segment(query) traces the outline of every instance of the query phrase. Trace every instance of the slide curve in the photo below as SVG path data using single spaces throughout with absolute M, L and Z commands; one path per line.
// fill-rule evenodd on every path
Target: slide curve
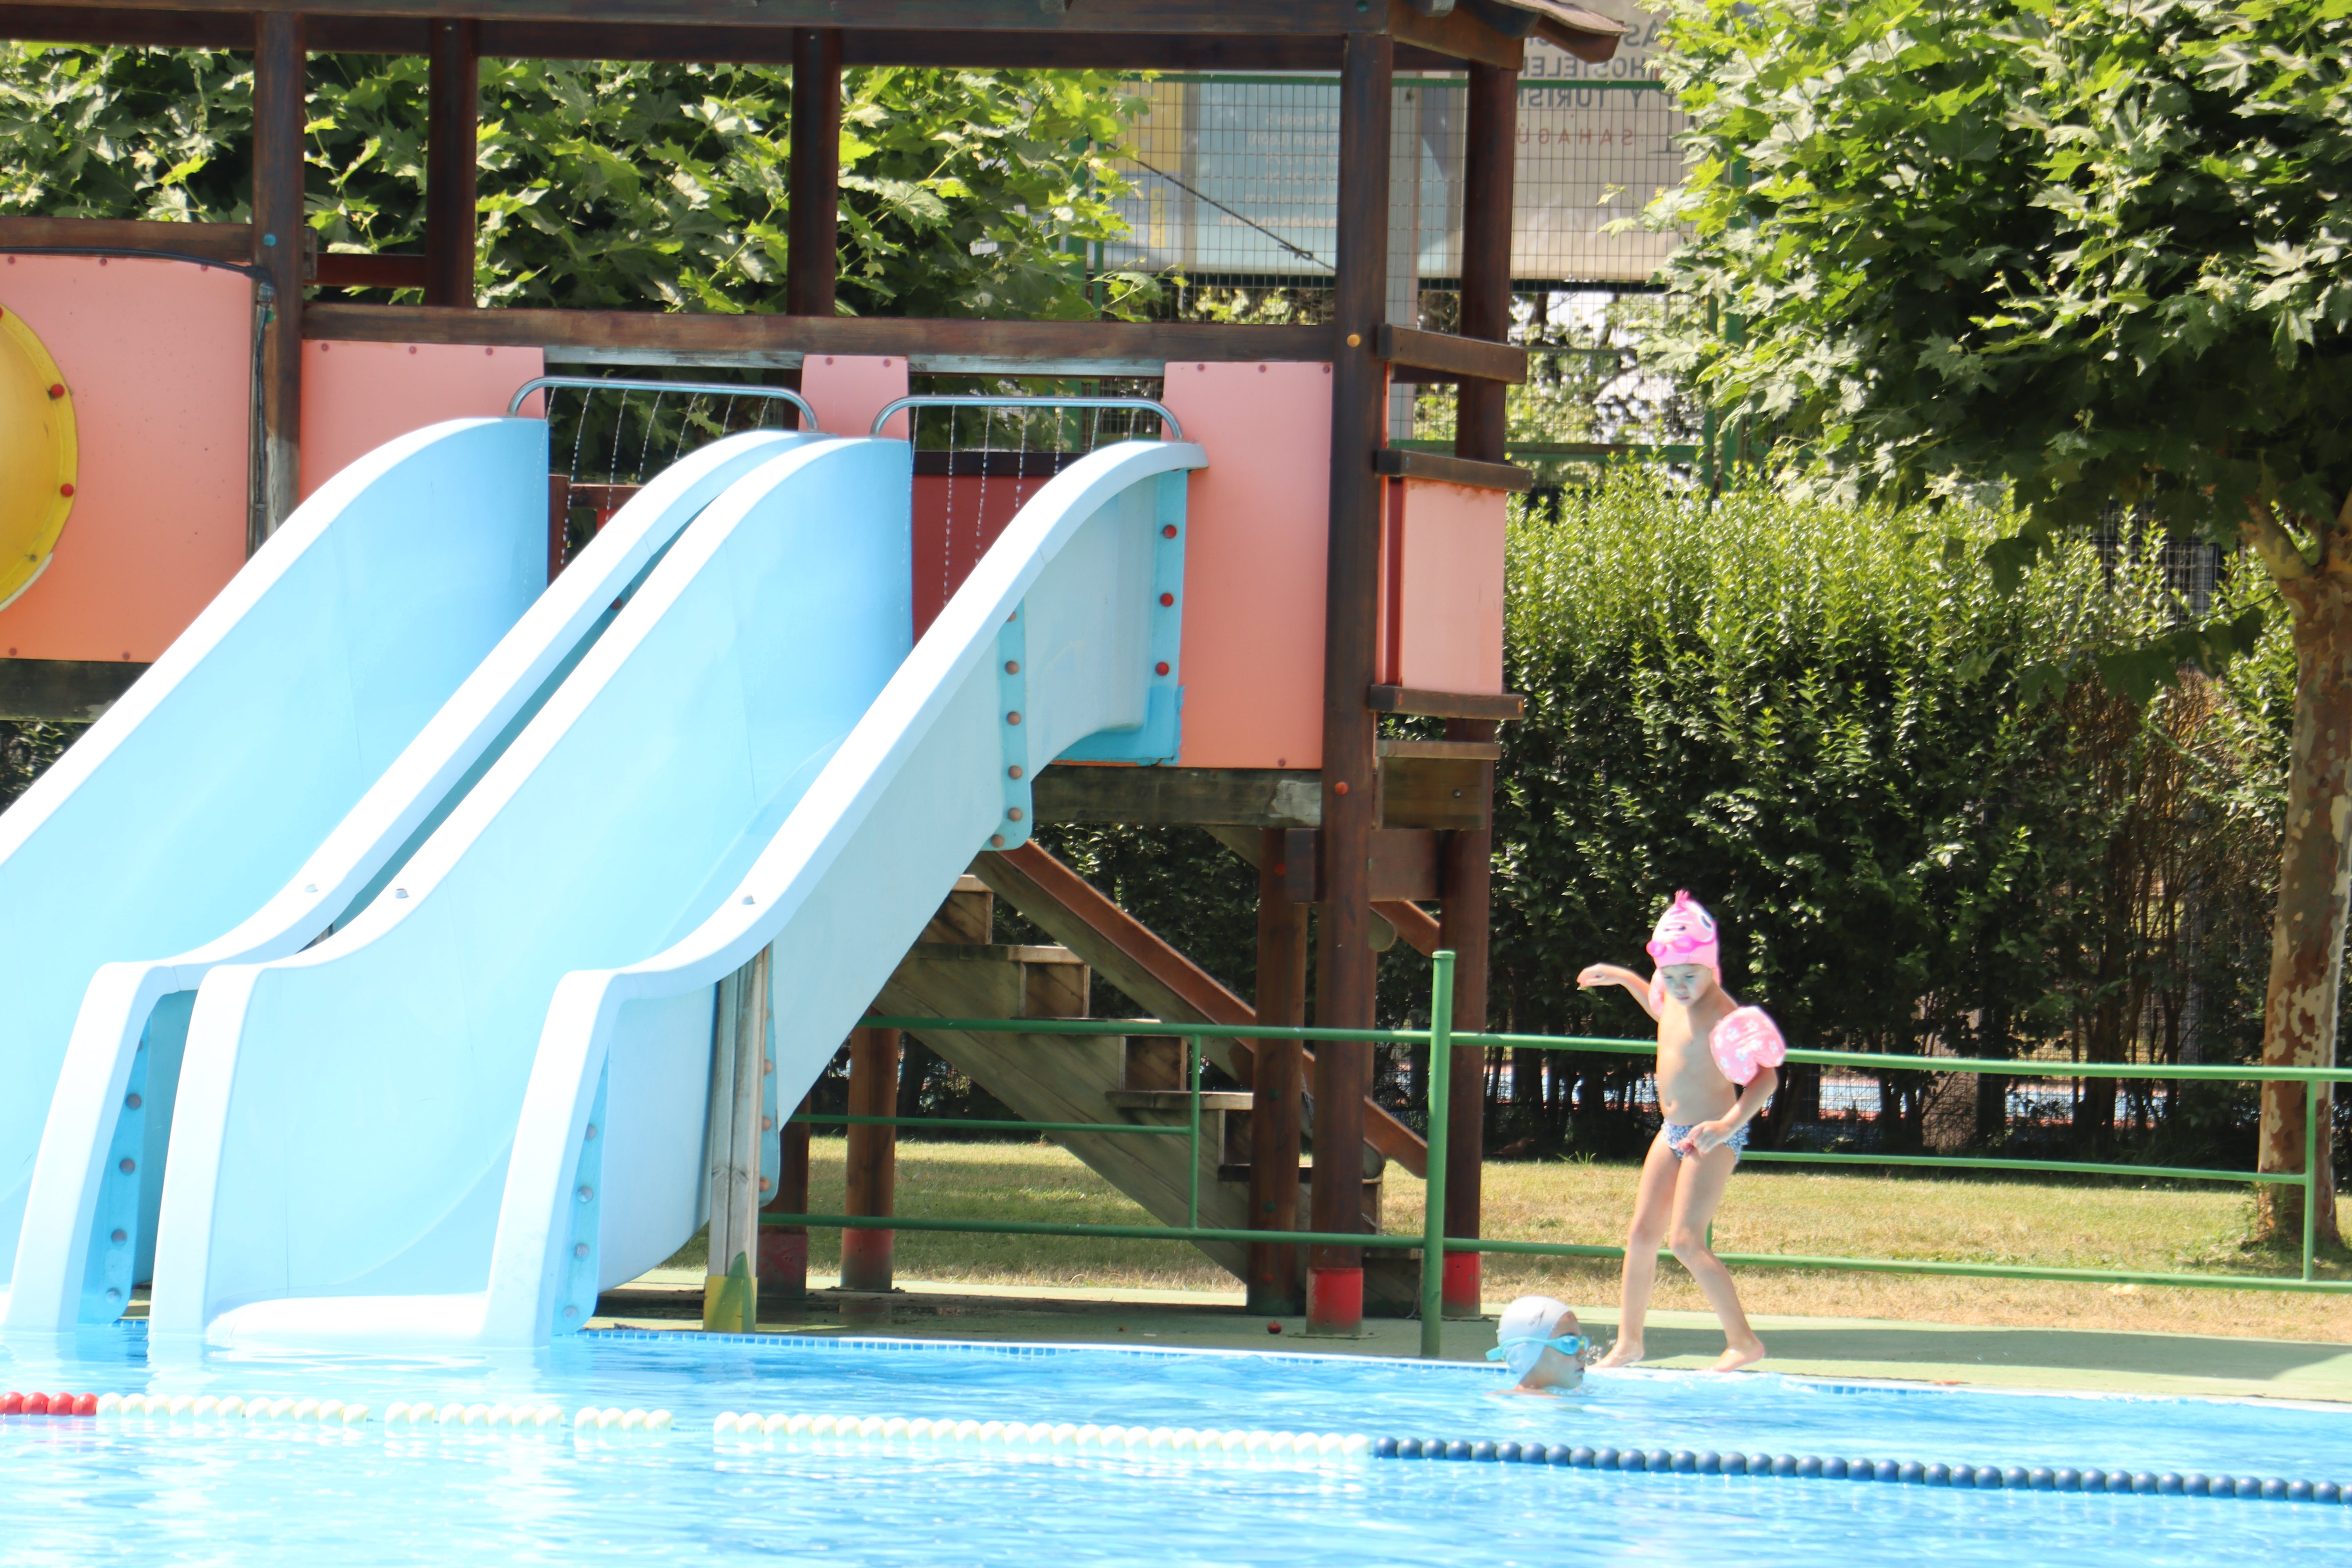
M 757 467 L 701 512 L 563 683 L 374 902 L 334 935 L 295 955 L 213 968 L 193 1010 L 159 1233 L 152 1331 L 225 1342 L 538 1343 L 580 1324 L 599 1290 L 661 1261 L 702 1222 L 716 983 L 770 947 L 778 1101 L 796 1101 L 978 850 L 1026 837 L 1034 769 L 1108 731 L 1137 752 L 1172 756 L 1185 474 L 1205 459 L 1188 443 L 1129 443 L 1085 457 L 1041 489 L 916 646 L 911 639 L 909 449 L 900 442 L 816 438 Z
M 0 942 L 7 1005 L 0 1013 L 0 1260 L 13 1320 L 16 1266 L 46 1125 L 86 993 L 100 965 L 131 956 L 180 952 L 236 926 L 278 889 L 534 600 L 544 583 L 546 427 L 534 420 L 466 420 L 435 426 L 388 445 L 339 475 L 298 509 L 163 655 L 0 818 Z M 84 1152 L 111 1157 L 131 1213 L 152 1210 L 166 1119 L 155 1115 Z M 115 1091 L 169 1105 L 185 1007 L 157 1010 L 140 1025 L 137 1073 Z M 125 1247 L 98 1289 L 118 1310 L 130 1288 L 136 1247 Z
M 74 1024 L 36 1163 L 5 1321 L 12 1328 L 61 1330 L 117 1318 L 131 1283 L 146 1279 L 153 1247 L 178 1053 L 197 987 L 215 966 L 290 955 L 369 903 L 571 671 L 685 524 L 739 476 L 807 437 L 758 431 L 724 439 L 676 464 L 628 501 L 535 602 L 278 889 L 232 931 L 171 958 L 104 963 L 91 981 Z M 544 539 L 543 489 L 514 495 L 519 549 Z M 499 437 L 523 453 L 524 474 L 543 451 L 543 424 L 513 419 Z M 171 1038 L 173 1061 L 167 1074 L 152 1066 L 156 1036 Z

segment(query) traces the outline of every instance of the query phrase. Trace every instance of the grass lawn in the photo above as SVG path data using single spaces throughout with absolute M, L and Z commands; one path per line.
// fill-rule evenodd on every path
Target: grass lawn
M 1714 1237 L 1722 1251 L 1979 1261 L 2152 1271 L 2293 1272 L 2289 1256 L 2242 1249 L 2252 1205 L 2247 1189 L 1918 1179 L 1753 1165 L 1735 1177 Z M 1748 1268 L 1738 1276 L 1748 1308 L 1756 1313 L 1883 1318 L 1984 1325 L 2078 1327 L 2352 1342 L 2352 1297 L 2301 1297 L 2284 1293 Z M 898 1150 L 898 1212 L 907 1215 L 1110 1224 L 1149 1223 L 1141 1210 L 1055 1144 L 903 1142 Z M 1239 1282 L 1186 1247 L 1159 1242 L 899 1233 L 896 1269 L 904 1279 L 947 1282 L 1239 1290 Z M 1559 1163 L 1495 1163 L 1485 1170 L 1486 1234 L 1497 1238 L 1606 1244 L 1622 1241 L 1635 1175 L 1632 1166 Z M 1615 1260 L 1488 1257 L 1487 1299 L 1540 1288 L 1580 1306 L 1614 1304 Z M 844 1200 L 844 1141 L 817 1138 L 812 1147 L 812 1212 L 837 1214 Z M 1384 1205 L 1384 1229 L 1418 1234 L 1423 1184 L 1391 1165 Z M 1662 1267 L 1656 1304 L 1663 1309 L 1706 1310 L 1686 1275 L 1670 1262 Z M 828 1273 L 837 1268 L 838 1233 L 812 1236 L 811 1268 Z M 673 1263 L 701 1267 L 699 1238 Z M 2325 1269 L 2333 1278 L 2351 1274 L 2336 1258 Z

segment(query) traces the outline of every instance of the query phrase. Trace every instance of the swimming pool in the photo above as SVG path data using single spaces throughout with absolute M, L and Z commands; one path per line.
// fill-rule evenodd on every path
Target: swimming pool
M 1150 1563 L 1697 1563 L 1811 1565 L 1839 1558 L 2070 1566 L 2211 1563 L 2221 1552 L 2310 1562 L 2352 1550 L 2352 1506 L 1950 1489 L 1872 1482 L 1616 1473 L 1565 1467 L 832 1438 L 714 1439 L 712 1417 L 741 1410 L 1398 1435 L 1597 1447 L 1840 1456 L 1936 1463 L 2352 1479 L 2352 1411 L 2258 1404 L 2063 1396 L 1641 1372 L 1597 1378 L 1561 1402 L 1486 1397 L 1504 1379 L 1493 1369 L 1297 1355 L 587 1333 L 540 1355 L 323 1357 L 224 1351 L 180 1363 L 132 1329 L 82 1338 L 71 1351 L 0 1350 L 0 1387 L 330 1397 L 369 1402 L 380 1417 L 358 1429 L 274 1423 L 0 1417 L 0 1550 L 10 1563 L 82 1563 L 130 1553 L 151 1563 L 769 1562 Z M 425 1401 L 668 1408 L 672 1433 L 384 1426 L 389 1403 Z

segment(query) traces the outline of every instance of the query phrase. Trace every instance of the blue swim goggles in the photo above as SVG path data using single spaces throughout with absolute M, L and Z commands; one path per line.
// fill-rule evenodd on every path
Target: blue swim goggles
M 1486 1359 L 1497 1362 L 1507 1360 L 1510 1351 L 1518 1345 L 1533 1344 L 1554 1350 L 1571 1357 L 1580 1357 L 1591 1348 L 1591 1342 L 1583 1335 L 1563 1335 L 1547 1339 L 1539 1336 L 1518 1336 L 1503 1340 L 1495 1347 L 1486 1352 Z

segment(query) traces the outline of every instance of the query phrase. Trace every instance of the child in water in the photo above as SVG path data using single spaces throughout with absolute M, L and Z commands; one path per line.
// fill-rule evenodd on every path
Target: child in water
M 1748 1124 L 1769 1100 L 1786 1049 L 1777 1028 L 1761 1008 L 1742 1007 L 1721 988 L 1717 923 L 1686 891 L 1678 891 L 1646 948 L 1658 967 L 1649 979 L 1611 963 L 1591 964 L 1578 976 L 1580 987 L 1622 985 L 1659 1024 L 1655 1081 L 1664 1125 L 1643 1166 L 1623 1265 L 1621 1318 L 1616 1343 L 1594 1364 L 1602 1368 L 1631 1364 L 1643 1358 L 1643 1329 L 1662 1241 L 1688 1269 L 1724 1325 L 1727 1347 L 1711 1370 L 1726 1373 L 1762 1359 L 1766 1349 L 1748 1324 L 1728 1271 L 1706 1243 L 1709 1227 L 1748 1133 Z
M 1496 1328 L 1498 1343 L 1486 1353 L 1488 1360 L 1503 1362 L 1517 1379 L 1510 1387 L 1494 1391 L 1502 1394 L 1549 1396 L 1580 1386 L 1590 1344 L 1573 1310 L 1564 1302 L 1545 1295 L 1517 1298 L 1501 1314 Z

